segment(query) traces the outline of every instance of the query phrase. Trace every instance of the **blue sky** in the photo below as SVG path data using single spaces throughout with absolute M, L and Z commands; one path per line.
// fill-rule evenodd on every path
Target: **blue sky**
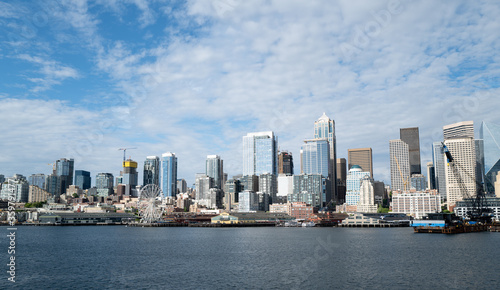
M 99 172 L 119 173 L 122 155 L 119 147 L 138 147 L 126 153 L 142 165 L 146 156 L 175 151 L 179 164 L 178 177 L 193 182 L 195 173 L 204 171 L 206 155 L 218 154 L 223 158 L 225 170 L 230 176 L 241 173 L 241 138 L 249 132 L 275 130 L 281 148 L 295 154 L 297 171 L 299 151 L 303 140 L 313 136 L 313 124 L 324 112 L 336 122 L 337 156 L 346 158 L 348 148 L 372 147 L 374 155 L 374 178 L 389 182 L 389 140 L 399 138 L 399 128 L 419 126 L 423 165 L 431 159 L 431 143 L 442 139 L 442 126 L 463 120 L 474 120 L 477 130 L 482 120 L 499 124 L 500 36 L 500 3 L 488 1 L 263 1 L 222 0 L 190 1 L 137 1 L 0 1 L 0 122 L 3 126 L 0 149 L 0 173 L 9 176 L 15 174 L 50 173 L 49 163 L 63 157 L 75 159 L 75 169 L 90 170 L 93 177 Z

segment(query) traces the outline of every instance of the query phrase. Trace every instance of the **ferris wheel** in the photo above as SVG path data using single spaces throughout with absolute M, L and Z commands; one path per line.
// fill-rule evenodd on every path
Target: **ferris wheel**
M 159 205 L 162 201 L 157 198 L 161 197 L 162 193 L 161 189 L 156 185 L 152 184 L 148 184 L 141 188 L 139 198 L 138 205 L 139 213 L 141 217 L 141 223 L 151 223 L 159 221 L 162 213 L 161 209 Z

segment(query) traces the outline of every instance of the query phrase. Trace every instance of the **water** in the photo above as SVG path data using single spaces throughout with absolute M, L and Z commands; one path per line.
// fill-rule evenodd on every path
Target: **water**
M 500 289 L 500 233 L 479 233 L 452 235 L 414 234 L 411 228 L 371 229 L 341 228 L 142 228 L 114 226 L 80 226 L 76 227 L 18 227 L 16 249 L 17 275 L 15 284 L 7 281 L 6 266 L 8 262 L 6 228 L 1 226 L 0 250 L 4 252 L 4 270 L 0 282 L 0 289 L 16 288 L 23 289 L 264 289 L 334 289 L 338 288 L 411 289 L 447 288 L 456 289 Z

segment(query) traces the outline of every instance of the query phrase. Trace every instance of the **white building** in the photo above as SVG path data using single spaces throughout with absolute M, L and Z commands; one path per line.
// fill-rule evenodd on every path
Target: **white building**
M 390 162 L 391 182 L 391 186 L 392 190 L 409 190 L 410 174 L 409 149 L 408 144 L 398 138 L 397 140 L 389 140 L 390 150 Z
M 361 182 L 360 191 L 360 199 L 357 206 L 357 211 L 361 213 L 376 213 L 377 211 L 377 206 L 375 205 L 374 186 L 372 179 L 367 175 L 362 178 Z
M 412 191 L 408 192 L 397 191 L 393 191 L 392 200 L 391 204 L 393 213 L 403 213 L 414 217 L 417 219 L 422 219 L 422 217 L 429 213 L 436 213 L 441 212 L 441 206 L 440 197 L 435 189 L 431 191 L 421 192 Z
M 15 202 L 28 202 L 29 196 L 29 184 L 25 177 L 19 174 L 15 174 L 14 176 L 7 179 L 2 186 L 0 193 L 0 199 L 4 200 L 8 200 L 13 201 L 8 198 L 12 196 L 15 198 Z
M 361 167 L 357 165 L 353 165 L 349 171 L 347 175 L 346 184 L 346 203 L 349 205 L 357 205 L 360 200 L 360 194 L 361 180 L 366 176 L 370 177 L 370 172 L 366 172 L 362 171 Z
M 238 212 L 254 212 L 259 210 L 259 199 L 257 193 L 247 190 L 245 190 L 239 193 L 239 205 Z
M 454 160 L 455 166 L 458 172 L 459 176 L 457 176 L 450 166 L 446 165 L 445 167 L 446 179 L 446 188 L 448 209 L 452 208 L 456 202 L 463 199 L 464 192 L 460 183 L 462 183 L 469 196 L 472 197 L 476 195 L 476 184 L 475 180 L 476 174 L 476 146 L 473 138 L 455 138 L 445 140 L 444 143 Z M 445 162 L 447 162 L 445 154 L 443 156 Z
M 277 179 L 278 183 L 278 188 L 277 197 L 286 198 L 289 194 L 293 194 L 293 175 L 291 175 L 279 174 Z

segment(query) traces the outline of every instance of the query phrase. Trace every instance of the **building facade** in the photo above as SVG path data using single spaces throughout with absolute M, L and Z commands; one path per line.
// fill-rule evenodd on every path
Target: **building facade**
M 259 192 L 265 193 L 268 194 L 271 199 L 271 203 L 277 202 L 277 193 L 278 189 L 277 176 L 269 173 L 265 174 L 263 174 L 259 175 Z
M 373 178 L 373 165 L 372 152 L 372 148 L 358 148 L 356 149 L 348 149 L 348 170 L 350 170 L 353 165 L 357 165 L 361 167 L 362 171 L 366 172 L 370 172 L 370 177 Z
M 294 170 L 293 157 L 291 152 L 285 151 L 281 151 L 278 155 L 278 174 L 292 175 L 294 174 Z
M 326 138 L 330 147 L 329 150 L 330 157 L 329 168 L 329 174 L 328 178 L 331 182 L 328 186 L 330 187 L 328 191 L 330 196 L 332 200 L 338 201 L 338 197 L 336 183 L 337 178 L 336 167 L 336 161 L 337 157 L 336 150 L 337 147 L 335 129 L 335 122 L 328 117 L 327 117 L 325 113 L 314 123 L 314 139 L 322 139 Z
M 410 175 L 415 174 L 421 174 L 420 148 L 419 139 L 419 127 L 414 127 L 410 128 L 400 128 L 400 139 L 408 145 L 409 155 L 410 171 Z
M 287 197 L 288 202 L 304 202 L 315 207 L 321 207 L 325 206 L 329 202 L 326 198 L 327 185 L 326 178 L 319 174 L 303 174 L 299 175 L 293 175 L 293 193 Z
M 220 189 L 222 189 L 223 183 L 222 184 L 223 176 L 223 162 L 220 157 L 221 156 L 215 155 L 208 155 L 206 161 L 206 172 L 205 170 L 206 175 L 214 179 L 214 187 Z
M 431 190 L 434 189 L 436 189 L 435 168 L 432 162 L 428 162 L 427 165 L 427 188 Z
M 239 193 L 238 213 L 239 212 L 254 212 L 259 210 L 259 202 L 257 193 L 252 191 L 246 190 L 245 190 Z
M 96 176 L 96 187 L 97 195 L 99 196 L 106 197 L 113 194 L 114 193 L 113 188 L 114 190 L 114 178 L 113 174 L 109 173 L 98 173 Z
M 137 162 L 134 161 L 130 159 L 128 159 L 124 161 L 123 160 L 122 183 L 125 187 L 124 194 L 125 196 L 138 197 L 138 192 L 136 188 L 138 184 Z
M 161 186 L 163 193 L 164 197 L 175 197 L 177 193 L 177 158 L 175 153 L 169 152 L 162 154 L 161 165 Z
M 353 165 L 349 171 L 347 176 L 346 187 L 346 205 L 357 205 L 360 200 L 360 196 L 361 180 L 367 176 L 370 177 L 370 172 L 363 171 L 359 165 Z
M 472 138 L 452 138 L 444 141 L 445 144 L 454 160 L 458 172 L 458 176 L 449 166 L 445 166 L 446 176 L 446 187 L 448 208 L 450 211 L 457 201 L 462 200 L 465 194 L 471 197 L 475 196 L 477 192 L 476 179 L 476 141 Z M 443 160 L 447 157 L 443 156 Z
M 390 162 L 391 182 L 391 186 L 392 190 L 409 190 L 410 174 L 409 152 L 408 145 L 403 141 L 399 139 L 395 140 L 389 140 L 390 150 Z
M 30 185 L 33 185 L 38 187 L 42 189 L 44 189 L 46 188 L 45 184 L 46 180 L 46 175 L 41 173 L 39 174 L 33 174 L 27 178 Z M 3 182 L 2 180 L 1 182 Z
M 79 187 L 80 189 L 85 190 L 90 188 L 91 186 L 91 179 L 90 172 L 82 170 L 75 170 L 75 185 Z
M 445 140 L 453 138 L 474 138 L 474 125 L 473 121 L 462 121 L 464 122 L 460 122 L 444 126 L 443 127 L 443 139 Z
M 243 176 L 252 175 L 259 175 L 263 173 L 270 173 L 276 175 L 278 174 L 278 153 L 277 155 L 278 143 L 277 138 L 272 131 L 265 132 L 249 133 L 243 137 Z
M 440 197 L 436 191 L 430 192 L 409 192 L 393 191 L 393 193 L 391 205 L 393 213 L 403 213 L 414 217 L 417 219 L 421 219 L 429 213 L 437 213 L 441 212 L 441 206 Z
M 375 205 L 375 199 L 374 186 L 373 179 L 366 174 L 361 180 L 359 199 L 357 206 L 357 212 L 366 213 L 377 213 L 377 205 Z
M 426 190 L 427 186 L 426 179 L 424 175 L 420 174 L 412 174 L 410 178 L 410 189 L 414 189 L 417 191 L 422 191 Z
M 500 126 L 495 124 L 482 122 L 480 129 L 480 133 L 479 138 L 483 140 L 484 156 L 484 166 L 485 182 L 486 188 L 488 192 L 493 193 L 500 194 L 495 188 L 495 184 L 498 180 L 497 175 L 500 171 Z
M 159 186 L 160 186 L 160 158 L 157 156 L 147 156 L 145 161 L 144 162 L 143 181 L 143 185 L 153 184 Z

